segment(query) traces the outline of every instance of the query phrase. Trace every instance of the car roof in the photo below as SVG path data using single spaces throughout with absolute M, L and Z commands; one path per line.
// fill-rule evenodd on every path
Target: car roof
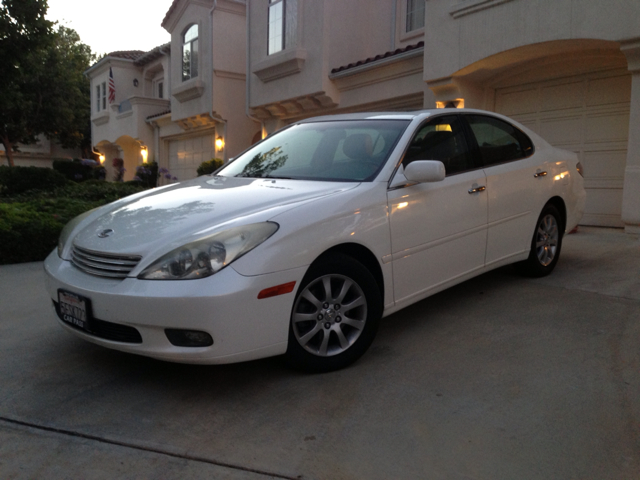
M 359 120 L 370 120 L 374 119 L 387 120 L 412 120 L 417 117 L 423 115 L 438 112 L 434 109 L 432 110 L 427 110 L 411 112 L 367 112 L 353 113 L 319 116 L 305 119 L 295 123 L 306 123 L 324 121 Z
M 437 109 L 434 108 L 414 111 L 402 112 L 394 112 L 390 111 L 386 112 L 365 112 L 318 116 L 301 120 L 295 123 L 306 123 L 326 121 L 359 120 L 413 120 L 417 118 L 426 118 L 434 115 L 453 114 L 463 114 L 474 113 L 493 116 L 512 122 L 515 120 L 493 112 L 476 109 L 470 109 L 466 108 L 458 109 L 451 108 Z
M 416 120 L 420 122 L 431 116 L 450 114 L 477 114 L 491 116 L 495 118 L 501 119 L 519 128 L 527 134 L 534 142 L 537 146 L 548 145 L 546 141 L 535 132 L 512 118 L 503 115 L 495 112 L 477 109 L 463 108 L 459 109 L 453 108 L 442 108 L 438 109 L 428 109 L 405 112 L 363 112 L 320 116 L 304 119 L 294 123 L 297 124 L 320 122 L 360 120 L 399 120 L 412 121 Z

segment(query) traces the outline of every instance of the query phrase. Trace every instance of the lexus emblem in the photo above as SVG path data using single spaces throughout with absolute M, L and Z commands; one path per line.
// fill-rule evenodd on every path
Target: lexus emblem
M 112 229 L 106 229 L 102 231 L 98 234 L 99 239 L 100 238 L 106 238 L 110 236 L 114 233 L 114 230 Z

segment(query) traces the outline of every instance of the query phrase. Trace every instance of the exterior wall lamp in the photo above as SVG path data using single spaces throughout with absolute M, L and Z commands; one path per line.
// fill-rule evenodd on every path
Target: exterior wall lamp
M 140 151 L 143 161 L 143 163 L 146 163 L 148 158 L 148 149 L 146 146 L 142 146 Z
M 221 151 L 224 149 L 225 143 L 224 139 L 220 136 L 218 136 L 215 141 L 216 150 Z
M 105 160 L 105 155 L 96 150 L 92 147 L 91 150 L 93 154 L 98 156 L 98 159 L 101 165 L 104 164 Z
M 436 108 L 464 108 L 464 99 L 460 98 L 456 98 L 448 101 L 437 101 L 436 104 Z

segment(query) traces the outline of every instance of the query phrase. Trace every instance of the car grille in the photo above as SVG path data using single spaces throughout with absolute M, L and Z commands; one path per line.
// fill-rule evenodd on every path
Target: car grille
M 116 278 L 126 278 L 140 260 L 140 256 L 112 254 L 92 251 L 80 248 L 74 245 L 72 251 L 72 263 L 81 270 L 89 274 L 103 277 Z

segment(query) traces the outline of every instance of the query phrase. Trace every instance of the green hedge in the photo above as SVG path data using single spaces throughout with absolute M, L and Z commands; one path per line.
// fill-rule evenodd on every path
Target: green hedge
M 63 198 L 76 199 L 90 201 L 100 201 L 105 204 L 147 189 L 139 183 L 128 183 L 110 182 L 95 180 L 90 180 L 79 184 L 72 184 L 56 190 L 52 192 L 43 192 L 38 194 L 35 198 Z
M 67 222 L 79 214 L 101 205 L 101 202 L 89 202 L 78 200 L 72 201 L 62 198 L 47 200 L 38 200 L 22 203 L 0 203 L 0 264 L 18 263 L 43 260 L 56 246 L 58 238 L 62 229 Z
M 133 181 L 137 182 L 147 188 L 154 188 L 157 186 L 159 175 L 159 170 L 157 162 L 153 161 L 154 162 L 146 162 L 136 168 L 136 174 Z
M 35 190 L 50 191 L 68 184 L 68 180 L 58 172 L 48 168 L 36 167 L 16 167 L 0 166 L 0 195 L 7 196 L 18 195 L 30 190 Z
M 69 180 L 76 182 L 82 182 L 94 179 L 105 179 L 106 171 L 104 167 L 91 161 L 76 159 L 72 160 L 64 159 L 55 159 L 52 165 L 54 170 L 58 172 Z
M 38 190 L 27 190 L 11 197 L 5 197 L 0 200 L 0 264 L 42 261 L 56 247 L 58 238 L 63 227 L 69 220 L 86 211 L 138 192 L 145 189 L 139 185 L 131 185 L 93 180 L 78 184 L 68 182 L 63 178 L 65 185 L 52 191 Z
M 202 162 L 200 166 L 197 169 L 197 175 L 200 176 L 204 175 L 211 174 L 223 165 L 224 161 L 219 158 L 214 158 L 209 161 Z

